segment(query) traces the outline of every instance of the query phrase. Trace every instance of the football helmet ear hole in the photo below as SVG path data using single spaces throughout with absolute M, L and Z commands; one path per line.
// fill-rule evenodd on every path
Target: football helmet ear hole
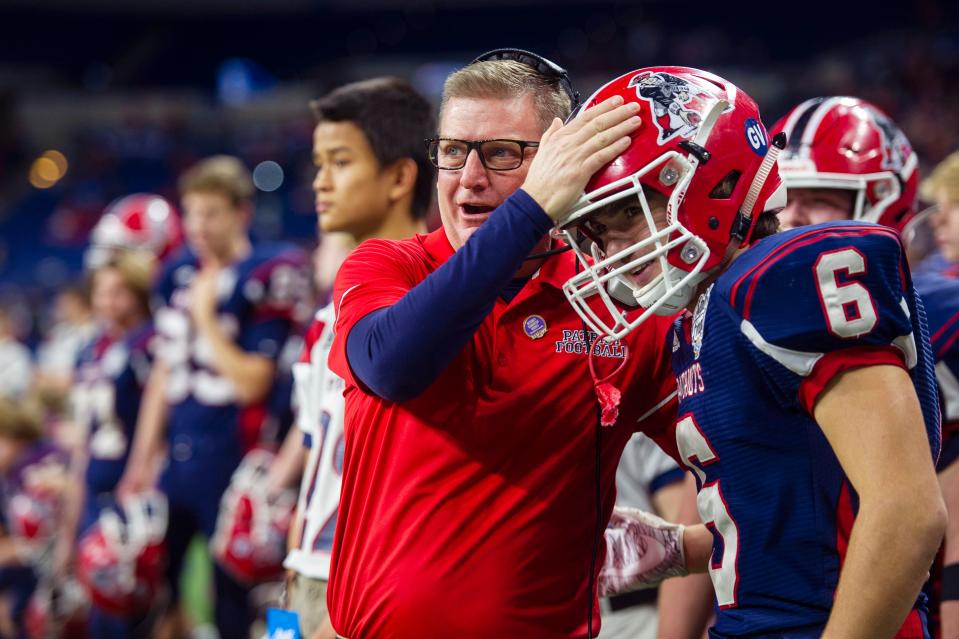
M 742 174 L 741 171 L 734 169 L 724 176 L 714 187 L 709 194 L 709 199 L 728 199 L 732 194 Z

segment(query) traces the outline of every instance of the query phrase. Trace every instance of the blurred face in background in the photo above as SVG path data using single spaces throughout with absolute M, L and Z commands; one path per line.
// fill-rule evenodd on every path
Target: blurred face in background
M 228 263 L 234 261 L 236 247 L 245 240 L 250 217 L 250 210 L 243 206 L 236 206 L 225 194 L 214 191 L 196 191 L 184 193 L 182 201 L 184 229 L 189 246 L 202 262 L 211 260 Z
M 438 204 L 444 229 L 453 248 L 458 250 L 489 216 L 492 211 L 506 200 L 525 180 L 535 149 L 526 148 L 522 165 L 513 170 L 499 171 L 487 169 L 482 163 L 476 149 L 469 152 L 464 167 L 457 170 L 439 170 L 437 181 Z M 539 141 L 544 131 L 531 93 L 519 97 L 509 99 L 452 97 L 444 106 L 440 121 L 439 137 L 471 141 L 502 139 L 525 141 Z
M 70 289 L 59 293 L 56 298 L 54 314 L 57 321 L 72 324 L 81 324 L 89 320 L 90 312 L 90 308 L 87 301 L 83 295 L 78 291 Z
M 945 191 L 940 189 L 936 196 L 937 209 L 931 220 L 935 235 L 936 244 L 945 258 L 951 262 L 959 262 L 959 202 L 949 198 Z
M 787 193 L 787 206 L 777 215 L 783 230 L 833 221 L 851 219 L 854 201 L 854 193 L 850 191 L 841 189 L 811 188 L 788 188 Z
M 12 438 L 0 436 L 0 473 L 6 474 L 13 467 L 23 448 L 22 443 Z
M 313 159 L 316 171 L 313 187 L 319 228 L 323 233 L 344 232 L 356 238 L 368 237 L 382 225 L 390 212 L 392 203 L 390 195 L 394 180 L 392 174 L 381 166 L 364 132 L 351 121 L 323 121 L 314 130 Z
M 95 272 L 92 283 L 91 294 L 94 315 L 96 319 L 108 333 L 121 333 L 139 323 L 144 318 L 141 303 L 137 295 L 128 285 L 120 271 L 115 268 L 107 266 L 99 269 Z

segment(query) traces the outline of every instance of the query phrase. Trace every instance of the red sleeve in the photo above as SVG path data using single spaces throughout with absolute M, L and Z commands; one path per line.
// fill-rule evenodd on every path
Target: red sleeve
M 649 332 L 649 339 L 645 342 L 650 365 L 641 372 L 647 380 L 636 428 L 652 439 L 678 463 L 682 464 L 675 439 L 674 430 L 678 406 L 678 401 L 675 376 L 672 366 L 672 351 L 671 347 L 673 336 L 672 320 L 668 318 L 657 319 L 658 330 Z
M 357 248 L 346 260 L 340 268 L 335 280 L 333 298 L 335 316 L 333 345 L 329 357 L 329 366 L 332 371 L 354 385 L 362 386 L 352 374 L 346 354 L 346 343 L 350 330 L 362 318 L 372 312 L 392 305 L 402 298 L 407 292 L 426 277 L 428 270 L 425 250 L 414 240 L 395 241 L 379 240 L 368 240 Z
M 904 353 L 894 346 L 856 346 L 827 353 L 815 363 L 812 371 L 801 383 L 799 389 L 799 402 L 811 417 L 815 404 L 821 394 L 832 379 L 843 372 L 862 367 L 880 365 L 892 365 L 900 367 L 907 371 Z

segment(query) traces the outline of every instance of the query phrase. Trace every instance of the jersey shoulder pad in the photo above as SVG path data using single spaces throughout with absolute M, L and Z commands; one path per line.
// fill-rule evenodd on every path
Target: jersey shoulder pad
M 153 292 L 154 307 L 169 304 L 175 290 L 188 285 L 198 267 L 198 261 L 191 251 L 186 250 L 179 253 L 169 260 L 163 263 L 154 283 Z
M 913 335 L 910 309 L 911 282 L 899 237 L 893 230 L 875 224 L 859 222 L 839 222 L 790 230 L 765 239 L 737 259 L 716 284 L 719 292 L 728 302 L 744 334 L 757 346 L 764 344 L 805 353 L 823 353 L 853 346 L 888 346 Z
M 258 249 L 239 271 L 241 291 L 244 298 L 251 304 L 277 314 L 292 314 L 308 301 L 310 294 L 308 260 L 306 254 L 300 249 L 290 246 L 272 246 L 266 249 Z M 301 313 L 299 320 L 305 318 Z

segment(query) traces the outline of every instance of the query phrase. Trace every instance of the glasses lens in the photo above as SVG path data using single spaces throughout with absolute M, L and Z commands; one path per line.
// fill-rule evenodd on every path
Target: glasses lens
M 483 156 L 484 164 L 489 168 L 495 170 L 508 170 L 517 168 L 522 164 L 523 158 L 523 150 L 520 144 L 514 141 L 500 140 L 485 141 L 481 146 L 481 152 Z
M 455 140 L 439 140 L 434 143 L 436 149 L 434 153 L 435 161 L 438 168 L 443 169 L 457 169 L 462 167 L 465 163 L 468 152 L 468 147 L 466 143 Z

